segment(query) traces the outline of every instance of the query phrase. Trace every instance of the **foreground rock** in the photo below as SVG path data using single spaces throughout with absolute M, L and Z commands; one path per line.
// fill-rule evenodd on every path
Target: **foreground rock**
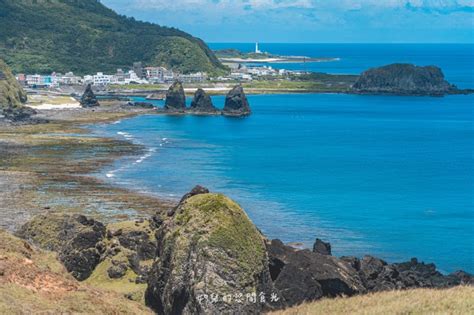
M 184 89 L 181 82 L 177 81 L 172 84 L 168 90 L 166 95 L 166 99 L 164 109 L 171 112 L 184 112 L 186 108 L 186 101 Z
M 99 263 L 101 259 L 101 255 L 105 250 L 102 242 L 106 234 L 106 229 L 103 224 L 95 220 L 89 219 L 82 215 L 73 215 L 51 214 L 49 215 L 39 215 L 27 223 L 18 231 L 17 235 L 45 249 L 55 251 L 59 253 L 59 258 L 69 272 L 78 280 L 84 280 L 88 278 Z
M 144 295 L 149 269 L 156 255 L 157 247 L 154 230 L 160 226 L 159 215 L 149 220 L 128 221 L 113 223 L 106 226 L 95 220 L 87 218 L 81 215 L 68 215 L 51 213 L 37 216 L 19 229 L 17 235 L 44 249 L 55 251 L 59 254 L 58 258 L 75 278 L 102 289 L 111 290 L 121 294 L 132 300 L 144 302 Z
M 269 300 L 272 292 L 272 285 L 268 269 L 268 260 L 263 238 L 242 209 L 233 201 L 222 195 L 206 193 L 198 194 L 183 199 L 172 218 L 163 224 L 158 236 L 158 256 L 149 276 L 148 287 L 146 294 L 146 303 L 159 314 L 256 314 L 266 307 L 266 303 L 261 303 L 259 295 L 266 295 Z
M 324 255 L 306 250 L 295 250 L 294 248 L 284 245 L 280 240 L 272 240 L 267 246 L 270 262 L 269 269 L 276 288 L 279 290 L 284 299 L 285 304 L 288 306 L 299 304 L 305 301 L 318 299 L 322 297 L 349 296 L 360 293 L 364 293 L 366 289 L 361 278 L 356 270 L 349 263 L 328 255 Z
M 37 249 L 28 243 L 15 237 L 0 229 L 0 314 L 152 314 L 152 312 L 142 304 L 129 300 L 119 294 L 106 290 L 102 290 L 80 283 L 68 274 L 64 267 L 57 261 L 54 253 Z
M 247 98 L 241 85 L 237 85 L 227 94 L 223 111 L 223 114 L 227 116 L 246 116 L 251 114 L 251 110 Z
M 210 97 L 203 89 L 199 88 L 195 93 L 189 110 L 190 112 L 198 114 L 215 114 L 219 112 L 219 110 L 215 107 L 214 106 Z
M 422 67 L 409 64 L 392 64 L 386 66 L 370 69 L 361 74 L 358 80 L 353 86 L 353 91 L 359 93 L 391 94 L 410 95 L 444 95 L 450 93 L 455 93 L 459 91 L 455 86 L 446 81 L 441 69 L 435 66 L 428 66 Z
M 100 106 L 100 105 L 92 89 L 92 85 L 90 84 L 88 84 L 80 100 L 80 103 L 83 108 L 87 108 Z

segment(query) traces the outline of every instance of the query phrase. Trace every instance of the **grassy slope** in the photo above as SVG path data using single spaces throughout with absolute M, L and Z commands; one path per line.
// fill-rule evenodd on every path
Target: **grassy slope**
M 136 21 L 132 18 L 122 17 L 95 0 L 0 0 L 0 53 L 15 72 L 40 73 L 74 71 L 79 74 L 92 73 L 96 71 L 112 72 L 119 68 L 128 68 L 136 61 L 142 61 L 148 65 L 161 65 L 185 72 L 203 71 L 212 72 L 224 68 L 203 41 L 177 29 L 158 26 L 154 24 Z
M 101 290 L 79 283 L 68 274 L 64 268 L 55 258 L 55 254 L 33 248 L 25 242 L 5 232 L 0 229 L 0 314 L 128 314 L 153 314 L 150 310 L 138 303 L 131 301 L 120 295 L 109 291 Z
M 274 315 L 291 315 L 296 314 L 300 315 L 337 314 L 347 314 L 356 315 L 369 314 L 373 315 L 402 314 L 474 314 L 474 287 L 457 287 L 445 290 L 425 289 L 421 289 L 402 291 L 383 292 L 347 298 L 327 299 L 311 303 L 304 304 L 300 306 L 286 310 L 272 313 Z

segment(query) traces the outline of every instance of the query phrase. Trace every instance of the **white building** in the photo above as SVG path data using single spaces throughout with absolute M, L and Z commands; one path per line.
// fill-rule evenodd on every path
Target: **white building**
M 110 84 L 112 77 L 111 75 L 105 75 L 104 73 L 100 72 L 97 73 L 97 74 L 93 76 L 93 84 L 97 86 Z
M 202 72 L 196 72 L 198 73 L 188 74 L 182 74 L 178 75 L 178 80 L 184 83 L 198 83 L 207 80 L 207 74 Z
M 259 50 L 259 45 L 257 41 L 255 48 L 255 52 L 256 54 L 260 54 L 263 52 Z

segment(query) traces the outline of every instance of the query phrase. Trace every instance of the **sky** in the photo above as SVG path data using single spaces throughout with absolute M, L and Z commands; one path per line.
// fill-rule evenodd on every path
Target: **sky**
M 120 13 L 141 20 L 181 29 L 208 42 L 254 42 L 299 43 L 474 43 L 474 0 L 102 0 L 102 3 Z

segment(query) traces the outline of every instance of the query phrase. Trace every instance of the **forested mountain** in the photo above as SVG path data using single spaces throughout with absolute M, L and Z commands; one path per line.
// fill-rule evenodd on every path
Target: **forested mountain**
M 155 24 L 137 21 L 135 19 L 119 15 L 96 0 L 0 0 L 0 55 L 12 68 L 13 72 L 41 73 L 73 71 L 79 74 L 93 73 L 97 71 L 110 72 L 120 68 L 130 67 L 133 62 L 141 61 L 146 65 L 163 66 L 186 73 L 199 71 L 220 72 L 224 67 L 203 41 L 177 29 L 159 26 Z

